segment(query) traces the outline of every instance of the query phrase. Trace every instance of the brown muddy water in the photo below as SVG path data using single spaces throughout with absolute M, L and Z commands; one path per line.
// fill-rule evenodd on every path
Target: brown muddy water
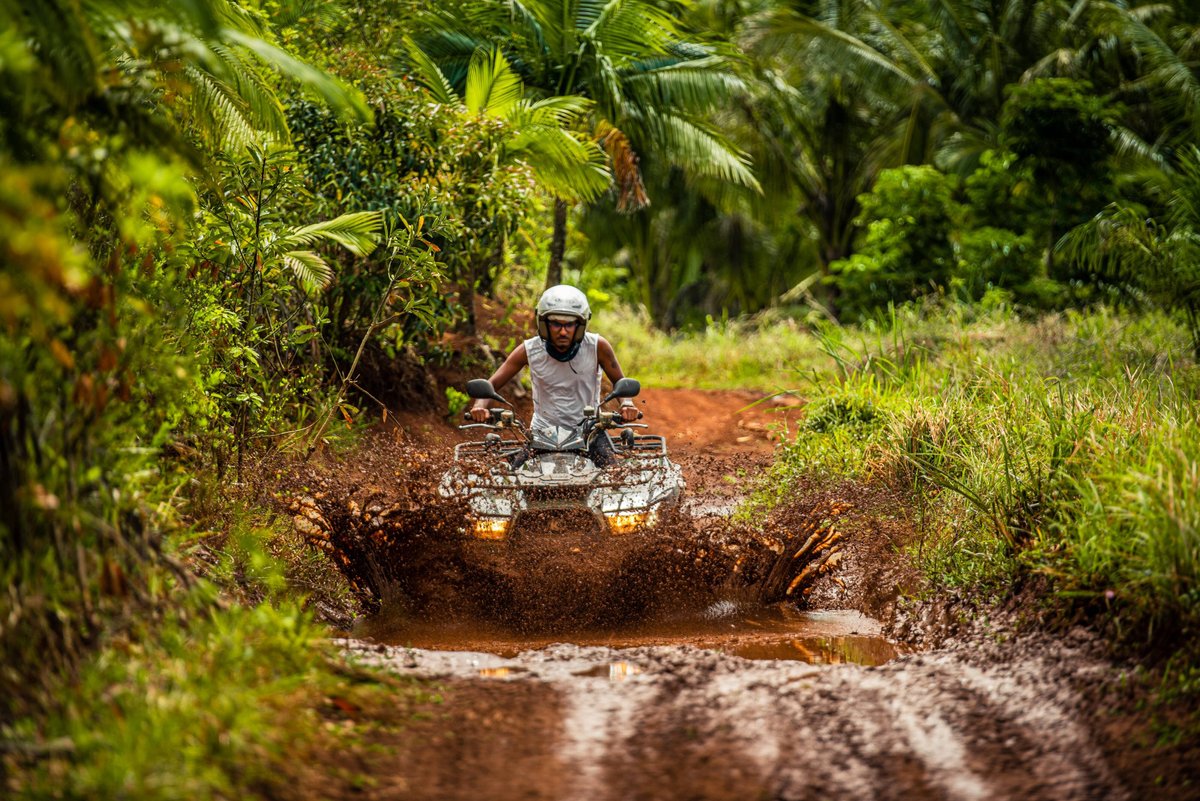
M 430 622 L 406 619 L 402 613 L 385 611 L 375 617 L 362 621 L 352 636 L 367 642 L 423 650 L 486 653 L 508 658 L 561 643 L 622 649 L 652 646 L 688 646 L 753 660 L 788 660 L 816 664 L 837 664 L 848 663 L 872 666 L 888 662 L 902 652 L 902 648 L 882 636 L 880 623 L 854 610 L 799 611 L 784 603 L 766 606 L 736 604 L 730 601 L 718 601 L 697 615 L 648 621 L 633 626 L 602 630 L 566 631 L 528 636 L 476 621 L 447 625 L 444 621 Z

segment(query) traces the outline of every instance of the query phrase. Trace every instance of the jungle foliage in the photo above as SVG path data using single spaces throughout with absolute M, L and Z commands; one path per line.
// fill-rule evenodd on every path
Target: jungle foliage
M 453 0 L 436 5 L 409 0 L 192 0 L 183 4 L 136 0 L 0 0 L 0 720 L 4 754 L 42 753 L 47 737 L 82 737 L 70 719 L 39 729 L 74 676 L 121 683 L 133 697 L 147 681 L 208 699 L 204 676 L 125 675 L 105 648 L 140 649 L 157 631 L 168 635 L 153 659 L 173 660 L 193 647 L 219 660 L 226 642 L 267 643 L 260 662 L 235 666 L 249 676 L 267 659 L 319 672 L 308 654 L 315 638 L 303 614 L 286 605 L 254 616 L 221 609 L 188 549 L 220 524 L 202 508 L 224 490 L 243 489 L 279 454 L 304 459 L 359 422 L 415 401 L 408 378 L 452 357 L 449 332 L 473 333 L 476 301 L 516 274 L 579 279 L 593 292 L 641 306 L 657 328 L 686 328 L 768 309 L 811 351 L 807 326 L 873 325 L 929 294 L 1022 313 L 1116 307 L 1181 320 L 1200 353 L 1197 235 L 1200 180 L 1197 10 L 1182 0 L 1141 6 L 1119 0 L 885 3 L 868 0 L 625 0 Z M 1161 498 L 1151 482 L 1113 472 L 1105 485 L 1062 474 L 1084 512 L 1048 569 L 1068 571 L 1088 593 L 1122 576 L 1086 533 L 1110 524 L 1109 495 L 1142 498 L 1167 527 L 1186 481 Z M 200 743 L 166 786 L 242 792 L 221 742 Z M 1094 443 L 1098 460 L 1134 458 L 1097 434 L 1073 413 L 1045 421 L 1051 462 L 1064 442 Z M 1191 465 L 1190 427 L 1148 449 L 1143 474 Z M 1192 594 L 1155 570 L 1177 558 L 1171 539 L 1131 580 Z M 98 761 L 86 787 L 116 793 L 124 765 Z M 1013 529 L 1007 510 L 992 517 L 1002 552 Z M 711 342 L 739 341 L 739 323 L 712 327 Z M 1153 620 L 1185 620 L 1193 607 L 1148 610 Z M 1181 411 L 1188 388 L 1153 383 Z M 764 349 L 754 369 L 796 358 Z M 130 740 L 128 757 L 144 767 L 145 749 Z M 144 708 L 149 727 L 172 726 Z M 1001 498 L 1019 514 L 1025 495 Z

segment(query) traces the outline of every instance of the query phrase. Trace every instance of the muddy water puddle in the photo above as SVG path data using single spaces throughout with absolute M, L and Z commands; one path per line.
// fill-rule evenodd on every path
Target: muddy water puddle
M 886 663 L 901 653 L 897 646 L 882 637 L 879 622 L 853 610 L 798 611 L 788 606 L 746 607 L 722 600 L 697 615 L 646 622 L 628 628 L 580 631 L 563 631 L 533 636 L 511 632 L 474 621 L 453 623 L 405 620 L 402 616 L 384 613 L 363 623 L 354 635 L 369 642 L 430 651 L 465 651 L 491 654 L 505 658 L 563 643 L 620 649 L 650 646 L 689 646 L 754 660 L 783 660 L 819 664 L 850 663 L 871 666 Z M 595 667 L 606 676 L 620 678 L 624 676 L 618 663 Z

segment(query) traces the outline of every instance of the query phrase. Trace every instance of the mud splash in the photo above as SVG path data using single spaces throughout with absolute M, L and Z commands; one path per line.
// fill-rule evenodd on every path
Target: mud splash
M 553 521 L 530 518 L 504 542 L 490 542 L 465 535 L 470 521 L 462 504 L 442 498 L 432 491 L 446 464 L 430 459 L 390 485 L 365 483 L 347 487 L 327 479 L 318 491 L 295 498 L 291 505 L 296 527 L 311 544 L 330 554 L 368 614 L 387 613 L 447 625 L 478 620 L 524 633 L 584 631 L 602 627 L 618 627 L 699 612 L 721 601 L 763 606 L 781 602 L 802 604 L 820 578 L 832 575 L 842 557 L 839 524 L 851 505 L 833 494 L 803 498 L 782 506 L 756 526 L 723 516 L 675 510 L 664 514 L 654 526 L 620 537 L 600 531 L 588 514 L 558 514 Z

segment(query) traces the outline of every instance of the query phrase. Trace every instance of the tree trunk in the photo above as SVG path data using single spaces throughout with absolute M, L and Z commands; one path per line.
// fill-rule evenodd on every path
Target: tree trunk
M 565 245 L 567 230 L 567 219 L 568 207 L 564 200 L 555 197 L 554 216 L 554 224 L 550 255 L 545 286 L 549 288 L 562 283 L 562 263 L 565 250 Z

